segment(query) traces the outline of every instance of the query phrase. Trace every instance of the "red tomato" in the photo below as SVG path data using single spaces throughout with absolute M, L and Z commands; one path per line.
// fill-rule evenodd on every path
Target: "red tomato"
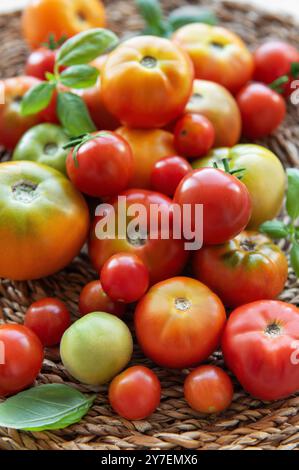
M 66 161 L 66 167 L 68 176 L 75 186 L 82 192 L 90 196 L 99 197 L 113 196 L 124 190 L 128 185 L 133 172 L 133 156 L 129 145 L 124 138 L 113 132 L 107 131 L 104 132 L 94 133 L 89 140 L 81 145 L 75 158 L 73 149 L 69 154 Z
M 178 156 L 170 156 L 157 161 L 154 166 L 151 176 L 151 185 L 154 190 L 160 192 L 169 196 L 173 196 L 178 185 L 184 176 L 192 171 L 192 167 L 191 166 L 186 159 Z
M 44 346 L 55 346 L 59 343 L 64 332 L 70 326 L 71 320 L 70 314 L 67 308 L 63 302 L 55 298 L 44 298 L 35 302 L 30 306 L 25 315 L 24 324 L 37 335 Z
M 161 396 L 161 386 L 158 378 L 153 371 L 143 366 L 134 366 L 127 369 L 113 379 L 109 388 L 109 398 L 110 404 L 114 411 L 124 418 L 130 420 L 136 420 L 145 419 L 153 413 L 159 405 Z
M 20 105 L 22 98 L 29 89 L 41 82 L 34 77 L 24 76 L 17 77 L 6 79 L 2 81 L 3 91 L 5 98 L 5 103 L 0 105 L 0 145 L 2 145 L 9 150 L 14 148 L 22 136 L 27 130 L 41 122 L 41 118 L 40 115 L 22 116 L 20 112 Z
M 201 157 L 206 155 L 213 146 L 215 141 L 215 131 L 211 122 L 204 116 L 196 113 L 192 114 L 185 114 L 176 124 L 174 132 L 174 141 L 177 152 L 181 155 L 188 157 Z
M 190 373 L 185 380 L 184 385 L 184 395 L 186 400 L 190 407 L 199 412 L 209 414 L 222 412 L 230 406 L 233 398 L 233 387 L 232 382 L 228 374 L 218 367 L 211 365 L 204 365 L 197 368 Z
M 28 56 L 27 61 L 25 67 L 25 71 L 26 75 L 32 76 L 37 78 L 41 80 L 45 80 L 47 71 L 53 74 L 56 57 L 56 51 L 50 49 L 46 47 L 42 47 L 35 50 Z
M 125 312 L 125 305 L 122 303 L 115 302 L 110 299 L 104 291 L 101 284 L 100 280 L 96 280 L 90 282 L 84 286 L 80 294 L 79 301 L 79 310 L 81 315 L 83 316 L 89 313 L 98 312 L 104 312 L 112 314 L 117 316 L 122 317 Z
M 138 303 L 135 313 L 135 328 L 138 341 L 146 356 L 161 366 L 176 368 L 182 368 L 191 366 L 205 360 L 217 348 L 226 319 L 225 310 L 220 300 L 208 287 L 196 280 L 185 277 L 175 277 L 154 285 Z
M 34 332 L 22 325 L 5 324 L 0 326 L 0 339 L 1 351 L 3 355 L 0 362 L 0 395 L 1 397 L 17 393 L 32 384 L 40 371 L 44 357 L 42 344 Z
M 176 190 L 174 197 L 174 202 L 182 206 L 184 204 L 191 204 L 191 208 L 194 209 L 196 204 L 203 204 L 203 238 L 204 244 L 219 244 L 229 240 L 241 232 L 245 228 L 249 221 L 251 214 L 251 201 L 249 193 L 245 185 L 235 177 L 221 170 L 213 168 L 203 168 L 199 170 L 195 170 L 184 178 Z M 191 209 L 191 220 L 192 231 L 199 229 L 195 227 L 194 211 Z
M 127 303 L 135 302 L 143 296 L 149 287 L 149 273 L 148 269 L 138 256 L 128 253 L 120 253 L 113 256 L 107 260 L 101 270 L 100 279 L 104 290 L 112 300 Z
M 264 400 L 275 400 L 283 398 L 299 390 L 299 369 L 298 365 L 299 337 L 299 311 L 296 306 L 284 302 L 272 300 L 263 300 L 244 305 L 234 310 L 230 316 L 222 338 L 222 348 L 226 364 L 236 376 L 245 390 L 255 397 Z
M 284 99 L 276 92 L 267 86 L 260 83 L 251 83 L 242 89 L 237 96 L 237 101 L 242 117 L 242 131 L 244 136 L 250 139 L 258 139 L 266 136 L 272 133 L 282 122 L 286 113 L 286 105 Z

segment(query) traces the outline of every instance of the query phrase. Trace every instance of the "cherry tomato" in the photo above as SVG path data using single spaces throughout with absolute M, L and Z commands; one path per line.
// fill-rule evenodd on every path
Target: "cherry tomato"
M 3 352 L 3 357 L 0 363 L 0 397 L 14 394 L 22 390 L 32 384 L 40 371 L 44 357 L 42 344 L 36 334 L 26 327 L 22 325 L 5 324 L 0 326 L 0 342 Z
M 233 93 L 237 92 L 241 87 L 251 79 L 253 72 L 253 61 L 252 56 L 244 43 L 239 36 L 223 27 L 209 25 L 201 23 L 188 24 L 178 29 L 173 36 L 173 40 L 188 53 L 193 63 L 195 70 L 195 77 L 199 79 L 209 80 L 221 84 Z
M 174 196 L 174 202 L 180 205 L 187 204 L 191 204 L 191 221 L 192 231 L 199 229 L 195 225 L 194 210 L 196 204 L 203 204 L 203 242 L 208 245 L 219 244 L 229 240 L 240 233 L 247 225 L 250 219 L 252 207 L 249 193 L 245 185 L 235 177 L 219 169 L 211 168 L 201 168 L 203 169 L 195 170 L 183 179 L 177 189 Z
M 130 420 L 136 420 L 145 419 L 153 413 L 159 405 L 161 396 L 161 386 L 158 378 L 153 371 L 143 366 L 134 366 L 127 369 L 113 379 L 109 387 L 109 402 L 114 411 L 124 418 Z
M 296 306 L 284 302 L 272 300 L 262 300 L 244 305 L 233 311 L 228 320 L 222 339 L 222 348 L 226 364 L 235 375 L 245 390 L 255 397 L 264 400 L 278 400 L 298 391 L 299 387 L 299 372 L 298 361 L 299 339 L 299 311 Z
M 103 289 L 112 300 L 121 302 L 130 303 L 135 302 L 143 296 L 149 287 L 149 274 L 148 269 L 138 256 L 128 253 L 119 253 L 108 259 L 104 264 L 100 274 L 100 278 Z
M 206 246 L 196 252 L 193 262 L 195 277 L 213 290 L 227 306 L 234 307 L 260 299 L 273 299 L 279 295 L 283 289 L 288 276 L 288 264 L 284 253 L 268 237 L 257 232 L 242 232 L 235 238 L 220 246 Z
M 199 412 L 209 414 L 222 412 L 230 406 L 233 398 L 233 387 L 232 382 L 228 374 L 218 367 L 211 365 L 204 365 L 197 368 L 190 373 L 185 380 L 184 385 L 184 395 L 186 400 L 190 407 Z
M 115 195 L 127 188 L 133 172 L 133 159 L 131 150 L 127 142 L 120 136 L 115 133 L 108 131 L 91 134 L 90 139 L 81 145 L 75 157 L 73 149 L 69 154 L 66 161 L 67 173 L 70 179 L 77 188 L 82 192 L 88 195 L 96 197 L 105 197 Z
M 104 102 L 110 112 L 116 116 L 121 122 L 130 127 L 143 128 L 162 127 L 182 113 L 190 97 L 194 75 L 192 64 L 188 56 L 182 50 L 169 40 L 164 38 L 151 36 L 138 36 L 124 41 L 113 51 L 109 55 L 104 65 L 101 77 L 102 90 Z
M 237 96 L 237 102 L 239 106 L 242 118 L 242 123 L 243 135 L 250 139 L 258 139 L 266 136 L 275 131 L 277 127 L 281 124 L 286 114 L 286 105 L 284 99 L 276 92 L 265 85 L 260 83 L 251 83 L 242 89 Z
M 84 286 L 80 294 L 79 301 L 79 310 L 81 315 L 83 316 L 89 313 L 100 311 L 105 312 L 121 317 L 125 314 L 125 305 L 122 303 L 115 302 L 109 298 L 103 289 L 100 280 L 96 280 L 90 282 Z
M 186 157 L 201 157 L 206 155 L 213 146 L 215 141 L 215 131 L 212 124 L 205 116 L 193 113 L 184 115 L 177 123 L 174 132 L 174 141 L 177 152 Z
M 138 341 L 145 355 L 158 364 L 165 367 L 178 368 L 188 367 L 203 361 L 217 348 L 226 319 L 225 310 L 220 300 L 208 287 L 196 280 L 185 277 L 175 277 L 159 283 L 153 286 L 138 303 L 134 316 L 135 328 Z
M 151 176 L 151 185 L 153 189 L 169 196 L 173 196 L 178 185 L 184 176 L 192 171 L 192 167 L 191 166 L 186 159 L 178 156 L 170 156 L 157 161 L 154 166 Z
M 63 302 L 55 298 L 44 298 L 35 302 L 30 306 L 25 315 L 24 324 L 37 335 L 44 346 L 54 346 L 59 343 L 64 332 L 69 326 L 71 322 L 70 314 L 67 308 Z
M 46 47 L 42 47 L 35 50 L 29 55 L 25 65 L 25 71 L 26 75 L 32 76 L 37 78 L 41 80 L 45 80 L 47 71 L 53 74 L 56 57 L 56 51 Z

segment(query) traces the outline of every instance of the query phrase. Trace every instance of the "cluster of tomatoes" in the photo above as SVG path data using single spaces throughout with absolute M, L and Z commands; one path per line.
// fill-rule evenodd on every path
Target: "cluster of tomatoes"
M 0 396 L 15 393 L 30 385 L 40 370 L 43 358 L 43 348 L 60 344 L 61 359 L 68 372 L 83 383 L 97 385 L 110 381 L 109 400 L 114 410 L 127 419 L 142 419 L 151 414 L 160 403 L 161 385 L 153 371 L 143 366 L 133 366 L 121 372 L 130 361 L 133 345 L 131 332 L 123 320 L 128 304 L 133 305 L 136 338 L 145 355 L 159 366 L 184 369 L 204 362 L 221 345 L 226 364 L 247 391 L 260 399 L 278 399 L 299 389 L 299 369 L 294 356 L 294 340 L 299 340 L 299 314 L 295 306 L 274 300 L 283 290 L 287 278 L 288 266 L 285 255 L 269 238 L 257 231 L 260 224 L 275 217 L 280 212 L 285 190 L 285 173 L 277 157 L 266 148 L 251 144 L 238 144 L 241 134 L 252 139 L 266 136 L 278 127 L 286 113 L 285 99 L 275 89 L 287 96 L 291 93 L 299 53 L 291 46 L 276 40 L 262 45 L 252 55 L 239 36 L 221 27 L 196 23 L 179 28 L 170 39 L 148 36 L 138 36 L 124 41 L 111 52 L 91 63 L 101 72 L 97 85 L 89 89 L 74 90 L 83 100 L 98 131 L 76 137 L 69 143 L 56 114 L 56 94 L 46 110 L 26 118 L 19 111 L 20 101 L 28 89 L 54 72 L 57 50 L 41 47 L 32 52 L 26 62 L 26 76 L 5 80 L 6 104 L 0 108 L 0 144 L 14 150 L 12 162 L 0 164 L 0 181 L 7 206 L 5 228 L 0 226 L 0 239 L 7 247 L 0 263 L 0 275 L 18 280 L 33 279 L 48 275 L 67 265 L 80 250 L 89 230 L 88 246 L 91 263 L 100 277 L 84 286 L 79 301 L 80 319 L 71 325 L 69 313 L 63 303 L 55 299 L 44 299 L 33 304 L 25 315 L 25 326 L 7 325 L 0 326 L 0 339 L 6 347 L 6 363 L 0 366 Z M 104 214 L 108 222 L 116 219 L 119 211 L 118 196 L 125 196 L 126 211 L 137 204 L 144 206 L 149 219 L 151 205 L 158 204 L 162 211 L 171 213 L 174 204 L 191 207 L 190 223 L 193 234 L 197 229 L 194 208 L 201 203 L 204 209 L 203 247 L 195 252 L 187 251 L 184 238 L 162 236 L 160 222 L 157 237 L 122 237 L 118 226 L 114 236 L 97 237 L 97 226 L 103 215 L 95 217 L 90 229 L 87 206 L 83 194 L 93 208 L 96 199 L 109 203 Z M 232 379 L 222 370 L 212 365 L 200 365 L 187 376 L 184 387 L 185 398 L 193 409 L 206 413 L 220 412 L 229 406 L 233 396 Z M 30 26 L 41 17 L 29 10 L 24 14 L 24 32 L 34 48 L 44 39 L 41 30 Z M 66 19 L 61 13 L 59 25 L 52 23 L 56 37 L 75 34 L 69 27 L 60 28 Z M 46 164 L 66 173 L 67 177 L 48 167 L 24 160 Z M 225 307 L 235 309 L 227 320 Z M 92 9 L 84 12 L 85 20 L 92 14 Z M 131 217 L 124 221 L 128 229 Z M 25 230 L 21 224 L 29 220 Z

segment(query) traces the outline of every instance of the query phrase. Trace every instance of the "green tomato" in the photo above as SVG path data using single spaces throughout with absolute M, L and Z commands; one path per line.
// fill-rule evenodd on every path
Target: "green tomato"
M 62 148 L 70 140 L 62 128 L 56 125 L 48 123 L 44 123 L 33 127 L 25 133 L 14 150 L 12 160 L 29 160 L 45 164 L 58 170 L 65 174 L 66 174 L 66 169 L 65 164 L 68 151 Z
M 221 160 L 225 158 L 229 160 L 231 170 L 245 169 L 244 174 L 241 180 L 246 186 L 250 194 L 252 202 L 252 216 L 249 223 L 248 228 L 253 229 L 258 229 L 261 224 L 276 217 L 280 211 L 282 206 L 286 187 L 286 177 L 285 172 L 281 163 L 277 156 L 272 152 L 264 147 L 252 144 L 242 144 L 229 148 L 224 147 L 212 150 L 205 158 L 199 159 L 193 162 L 193 168 L 197 168 L 213 166 L 213 162 L 217 162 L 219 167 L 224 168 Z
M 91 385 L 98 385 L 106 383 L 121 371 L 127 364 L 131 357 L 133 349 L 133 341 L 130 331 L 124 322 L 114 315 L 102 312 L 94 312 L 83 317 L 77 321 L 67 329 L 62 338 L 60 348 L 61 359 L 68 372 L 75 378 L 83 383 Z

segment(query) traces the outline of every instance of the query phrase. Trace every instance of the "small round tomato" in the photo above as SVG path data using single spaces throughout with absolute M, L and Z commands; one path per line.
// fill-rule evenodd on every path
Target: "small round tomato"
M 32 76 L 37 78 L 41 80 L 45 80 L 47 72 L 53 73 L 55 64 L 56 56 L 56 51 L 46 47 L 42 47 L 37 49 L 30 54 L 27 59 L 25 66 L 25 71 L 26 75 Z
M 32 384 L 40 371 L 44 357 L 42 344 L 36 334 L 26 327 L 22 325 L 5 324 L 0 326 L 0 340 L 1 350 L 0 373 L 0 397 L 14 394 L 22 390 Z
M 54 298 L 44 298 L 31 304 L 25 315 L 24 324 L 38 336 L 44 346 L 54 346 L 59 343 L 63 334 L 70 324 L 71 320 L 70 314 L 64 303 L 58 299 Z
M 138 36 L 122 42 L 115 50 L 110 53 L 102 71 L 101 78 L 103 98 L 108 110 L 118 118 L 121 122 L 130 127 L 143 128 L 162 127 L 182 113 L 189 99 L 192 89 L 192 84 L 194 76 L 191 62 L 188 56 L 178 47 L 168 39 L 151 36 Z
M 1 145 L 10 150 L 14 148 L 19 140 L 26 131 L 37 124 L 41 122 L 41 117 L 37 114 L 24 117 L 22 116 L 20 111 L 21 105 L 21 100 L 28 90 L 40 83 L 40 81 L 34 77 L 24 76 L 6 79 L 2 81 L 3 91 L 5 98 L 5 103 L 0 105 L 0 145 Z
M 231 313 L 222 337 L 222 348 L 226 364 L 235 375 L 245 390 L 255 397 L 264 400 L 278 400 L 298 391 L 299 385 L 298 351 L 299 345 L 299 311 L 296 306 L 284 302 L 272 300 L 262 300 L 239 307 Z
M 159 380 L 155 373 L 146 367 L 142 366 L 134 366 L 127 369 L 113 379 L 109 387 L 109 402 L 114 411 L 124 418 L 130 420 L 136 420 L 145 419 L 153 413 L 159 405 L 161 396 L 161 385 Z
M 164 130 L 156 129 L 133 129 L 126 127 L 122 127 L 115 131 L 126 140 L 130 146 L 133 154 L 134 164 L 134 170 L 132 178 L 130 182 L 130 187 L 137 188 L 149 189 L 151 176 L 155 163 L 162 158 L 170 156 L 176 155 L 174 144 L 174 139 L 171 133 Z
M 277 127 L 281 124 L 286 114 L 286 105 L 284 100 L 281 95 L 264 84 L 258 83 L 251 83 L 242 89 L 237 96 L 237 102 L 241 113 L 242 121 L 242 131 L 244 136 L 250 139 L 257 139 L 265 137 L 275 131 Z
M 103 289 L 112 300 L 127 303 L 135 302 L 143 296 L 149 287 L 149 273 L 148 269 L 138 256 L 130 253 L 120 253 L 113 256 L 106 261 L 101 270 L 100 278 Z
M 146 356 L 161 366 L 175 368 L 182 368 L 191 366 L 205 360 L 217 348 L 226 319 L 225 310 L 220 300 L 208 287 L 196 280 L 185 277 L 175 277 L 159 283 L 153 286 L 138 303 L 134 316 L 135 328 L 138 341 Z
M 38 48 L 43 42 L 47 42 L 52 33 L 53 39 L 57 41 L 65 36 L 70 37 L 88 29 L 105 26 L 105 11 L 102 2 L 98 0 L 35 0 L 29 2 L 25 8 L 22 17 L 22 28 L 24 37 L 28 43 L 33 48 Z
M 192 371 L 186 378 L 184 384 L 184 395 L 187 402 L 192 409 L 199 412 L 209 414 L 222 412 L 230 406 L 233 398 L 233 387 L 232 382 L 228 374 L 218 367 L 211 365 L 203 365 Z
M 191 205 L 191 228 L 193 232 L 200 228 L 195 226 L 195 204 L 203 204 L 203 242 L 208 245 L 219 244 L 229 240 L 240 233 L 247 225 L 250 219 L 252 207 L 249 193 L 245 185 L 234 176 L 219 169 L 211 168 L 203 168 L 199 170 L 195 170 L 183 179 L 177 189 L 174 196 L 174 202 L 182 206 L 185 204 Z
M 83 316 L 89 313 L 100 311 L 106 312 L 115 315 L 119 317 L 123 316 L 125 312 L 125 305 L 122 303 L 114 301 L 107 296 L 103 289 L 100 280 L 96 280 L 90 282 L 84 286 L 80 294 L 79 301 L 79 310 L 81 315 Z
M 189 55 L 193 63 L 195 70 L 195 77 L 199 79 L 209 80 L 221 84 L 233 93 L 237 92 L 243 85 L 251 79 L 253 71 L 253 60 L 251 54 L 240 37 L 225 28 L 217 26 L 213 26 L 201 23 L 194 23 L 183 26 L 176 31 L 173 36 L 173 41 L 183 48 Z
M 268 237 L 257 232 L 243 232 L 235 238 L 222 245 L 204 247 L 195 253 L 193 263 L 195 277 L 213 290 L 227 306 L 234 307 L 261 299 L 273 299 L 279 295 L 283 289 L 288 275 L 288 264 L 284 253 Z
M 201 157 L 206 155 L 213 146 L 215 141 L 215 131 L 212 124 L 205 116 L 193 113 L 194 114 L 185 114 L 176 124 L 174 132 L 174 141 L 177 152 L 186 157 Z
M 184 176 L 185 176 L 192 171 L 192 167 L 187 160 L 179 156 L 170 156 L 157 161 L 154 166 L 151 176 L 151 187 L 156 191 L 160 192 L 169 196 L 173 196 L 178 185 Z
M 130 147 L 126 141 L 120 136 L 115 133 L 109 131 L 105 131 L 92 134 L 88 140 L 84 141 L 76 153 L 73 149 L 67 157 L 66 166 L 68 176 L 75 186 L 82 192 L 90 196 L 97 197 L 105 197 L 115 195 L 127 188 L 133 172 L 133 159 Z

